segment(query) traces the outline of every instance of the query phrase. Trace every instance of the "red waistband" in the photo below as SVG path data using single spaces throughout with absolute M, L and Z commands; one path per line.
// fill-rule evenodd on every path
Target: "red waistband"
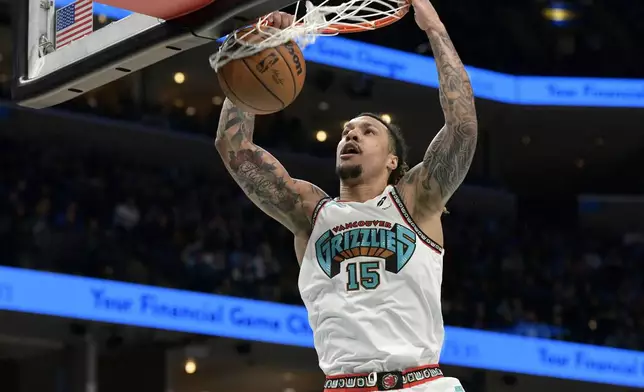
M 443 377 L 443 373 L 438 365 L 428 365 L 413 368 L 409 368 L 401 371 L 390 371 L 355 374 L 348 374 L 333 376 L 327 376 L 324 388 L 324 392 L 362 392 L 383 391 L 410 388 Z

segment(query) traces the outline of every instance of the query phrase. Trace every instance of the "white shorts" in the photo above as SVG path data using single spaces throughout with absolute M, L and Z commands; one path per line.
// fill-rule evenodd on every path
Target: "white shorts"
M 409 388 L 392 391 L 393 392 L 466 392 L 458 379 L 451 377 L 443 377 Z

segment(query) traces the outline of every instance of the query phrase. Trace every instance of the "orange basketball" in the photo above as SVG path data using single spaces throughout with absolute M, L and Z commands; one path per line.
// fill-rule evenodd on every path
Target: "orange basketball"
M 274 48 L 269 48 L 251 56 L 229 62 L 218 70 L 218 79 L 223 92 L 236 106 L 245 111 L 256 114 L 270 114 L 282 110 L 294 101 L 302 89 L 306 74 L 306 65 L 301 51 L 295 42 L 291 41 Z

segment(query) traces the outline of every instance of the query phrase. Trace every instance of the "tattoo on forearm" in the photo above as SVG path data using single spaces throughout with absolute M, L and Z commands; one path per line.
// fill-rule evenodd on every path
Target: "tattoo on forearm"
M 265 151 L 252 143 L 254 116 L 235 107 L 230 101 L 226 100 L 223 106 L 217 132 L 218 149 L 230 173 L 251 200 L 271 216 L 295 232 L 308 231 L 311 227 L 302 196 L 297 190 L 306 189 L 298 186 L 298 181 L 292 179 L 275 158 Z M 325 193 L 311 184 L 311 193 L 303 192 L 308 196 L 313 195 L 312 199 L 325 197 Z
M 438 70 L 440 86 L 440 102 L 445 115 L 446 125 L 437 135 L 428 148 L 423 161 L 423 165 L 426 170 L 426 175 L 420 182 L 424 191 L 439 194 L 444 203 L 452 195 L 463 180 L 471 164 L 476 146 L 477 134 L 477 121 L 473 93 L 470 80 L 447 32 L 433 32 L 429 34 L 430 42 L 435 58 Z
M 301 195 L 294 191 L 294 187 L 289 185 L 286 181 L 294 181 L 279 174 L 280 170 L 271 162 L 272 158 L 267 159 L 267 153 L 260 149 L 243 149 L 235 151 L 229 151 L 229 158 L 227 163 L 234 178 L 251 200 L 276 219 L 295 231 L 310 231 L 309 217 L 305 214 Z
M 245 149 L 229 153 L 229 166 L 235 178 L 244 189 L 249 197 L 255 198 L 264 206 L 275 208 L 283 213 L 288 214 L 300 206 L 301 202 L 300 196 L 291 190 L 287 185 L 283 177 L 276 175 L 276 169 L 275 165 L 265 162 L 263 155 L 266 153 L 260 150 L 254 150 Z
M 239 148 L 244 139 L 251 141 L 253 136 L 255 115 L 247 113 L 238 108 L 227 99 L 224 102 L 220 116 L 217 132 L 217 139 L 227 138 L 233 148 Z

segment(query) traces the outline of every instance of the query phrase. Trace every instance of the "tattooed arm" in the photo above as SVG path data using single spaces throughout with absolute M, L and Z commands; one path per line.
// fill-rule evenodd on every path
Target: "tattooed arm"
M 472 88 L 469 78 L 448 34 L 428 0 L 414 0 L 417 24 L 427 33 L 437 66 L 440 86 L 439 91 L 440 101 L 445 117 L 445 125 L 438 133 L 430 144 L 422 162 L 408 172 L 399 183 L 398 187 L 406 202 L 410 204 L 415 218 L 421 219 L 437 212 L 442 212 L 448 200 L 465 178 L 473 158 L 477 139 L 477 121 Z
M 217 149 L 228 171 L 250 199 L 267 214 L 282 224 L 295 234 L 310 233 L 311 227 L 310 218 L 317 203 L 327 195 L 319 188 L 307 182 L 293 179 L 289 175 L 282 165 L 270 154 L 253 143 L 254 115 L 246 113 L 234 106 L 235 105 L 226 98 L 221 113 L 215 143 Z

